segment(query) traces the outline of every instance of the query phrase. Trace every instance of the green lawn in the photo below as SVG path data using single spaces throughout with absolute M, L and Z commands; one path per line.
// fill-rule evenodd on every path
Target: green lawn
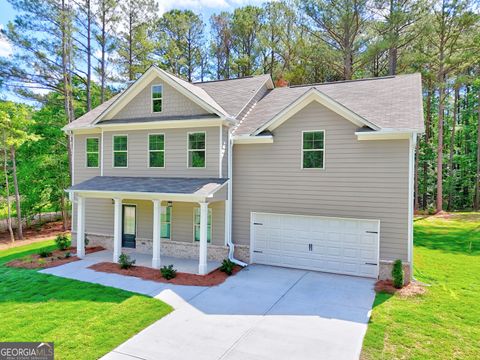
M 417 280 L 430 284 L 426 294 L 411 298 L 403 298 L 380 293 L 376 297 L 372 316 L 364 342 L 362 359 L 480 359 L 480 213 L 457 213 L 447 219 L 432 217 L 416 220 L 415 226 L 414 273 Z
M 42 274 L 33 270 L 13 269 L 2 265 L 15 258 L 38 252 L 38 249 L 48 246 L 53 247 L 54 242 L 51 240 L 6 250 L 0 252 L 0 341 L 53 341 L 55 345 L 55 359 L 96 359 L 108 352 L 150 324 L 166 315 L 172 310 L 170 306 L 158 300 L 141 295 L 108 287 Z

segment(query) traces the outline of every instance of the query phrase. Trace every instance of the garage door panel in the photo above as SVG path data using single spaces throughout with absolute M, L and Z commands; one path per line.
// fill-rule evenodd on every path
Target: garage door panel
M 362 276 L 376 277 L 378 272 L 378 240 L 379 222 L 370 220 L 341 219 L 311 216 L 301 216 L 285 214 L 252 213 L 253 228 L 252 239 L 253 245 L 252 262 L 275 265 Z

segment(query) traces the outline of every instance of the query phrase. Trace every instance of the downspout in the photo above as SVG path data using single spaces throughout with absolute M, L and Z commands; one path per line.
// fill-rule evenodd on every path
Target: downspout
M 228 188 L 228 198 L 227 202 L 228 222 L 229 223 L 225 225 L 229 227 L 228 228 L 227 244 L 229 248 L 228 256 L 229 260 L 240 266 L 244 267 L 249 264 L 243 262 L 239 260 L 234 258 L 234 245 L 232 241 L 232 220 L 233 216 L 232 211 L 232 199 L 233 169 L 232 157 L 233 151 L 233 138 L 231 133 L 231 129 L 229 127 L 228 132 L 228 177 L 229 181 Z
M 409 204 L 408 207 L 408 257 L 410 268 L 410 276 L 412 280 L 414 279 L 413 270 L 413 233 L 414 211 L 414 184 L 415 158 L 416 154 L 415 153 L 417 138 L 417 133 L 413 132 L 409 140 L 409 172 L 408 195 L 408 200 Z

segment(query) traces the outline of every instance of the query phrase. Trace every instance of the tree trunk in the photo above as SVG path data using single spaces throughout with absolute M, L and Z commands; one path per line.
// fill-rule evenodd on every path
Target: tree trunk
M 452 202 L 453 202 L 454 181 L 453 172 L 453 161 L 455 146 L 455 136 L 457 119 L 459 111 L 458 107 L 459 105 L 459 86 L 455 86 L 454 93 L 454 99 L 453 120 L 449 151 L 449 158 L 448 169 L 449 173 L 448 177 L 449 183 L 449 192 L 447 209 L 449 211 L 453 210 Z
M 101 89 L 101 103 L 105 103 L 105 89 L 106 75 L 105 71 L 106 71 L 105 65 L 106 41 L 106 13 L 105 0 L 101 4 L 102 7 L 101 12 L 101 21 L 102 25 L 101 34 L 101 62 L 100 67 Z
M 392 47 L 390 48 L 389 49 L 389 75 L 396 75 L 397 65 L 397 61 L 398 53 L 397 48 L 393 47 Z
M 91 21 L 92 23 L 91 14 L 91 4 L 90 0 L 86 0 L 87 12 L 87 79 L 86 90 L 87 112 L 91 110 L 91 49 Z
M 445 90 L 445 77 L 441 76 L 440 80 L 439 91 L 438 119 L 438 135 L 437 158 L 437 187 L 436 210 L 437 213 L 443 211 L 443 142 L 444 112 Z
M 432 87 L 430 83 L 428 85 L 426 103 L 426 111 L 425 134 L 425 142 L 426 152 L 429 148 L 430 139 L 431 117 L 432 113 L 431 111 L 432 97 Z M 422 200 L 422 207 L 425 211 L 428 206 L 428 159 L 426 156 L 423 165 L 423 180 L 424 192 Z
M 67 219 L 68 217 L 65 204 L 65 196 L 63 190 L 61 193 L 61 198 L 60 200 L 61 204 L 62 222 L 62 231 L 66 231 L 68 228 L 68 221 Z
M 3 133 L 4 159 L 4 164 L 5 184 L 6 197 L 7 207 L 7 224 L 10 236 L 11 242 L 15 242 L 15 239 L 12 226 L 11 213 L 11 205 L 10 201 L 9 182 L 8 175 L 7 158 L 8 160 L 7 149 L 5 131 Z
M 477 163 L 476 180 L 475 195 L 475 199 L 474 206 L 476 211 L 480 210 L 479 209 L 480 199 L 480 90 L 478 90 L 478 106 L 477 133 Z
M 10 146 L 10 150 L 12 165 L 12 172 L 14 184 L 15 197 L 17 217 L 17 236 L 19 240 L 23 240 L 23 228 L 21 212 L 21 207 L 19 189 L 17 176 L 16 161 L 16 152 L 14 146 Z

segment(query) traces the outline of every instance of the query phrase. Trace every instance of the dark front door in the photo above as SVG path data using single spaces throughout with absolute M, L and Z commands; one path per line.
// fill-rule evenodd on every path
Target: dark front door
M 122 239 L 122 247 L 135 248 L 136 240 L 136 205 L 123 205 L 123 216 Z

